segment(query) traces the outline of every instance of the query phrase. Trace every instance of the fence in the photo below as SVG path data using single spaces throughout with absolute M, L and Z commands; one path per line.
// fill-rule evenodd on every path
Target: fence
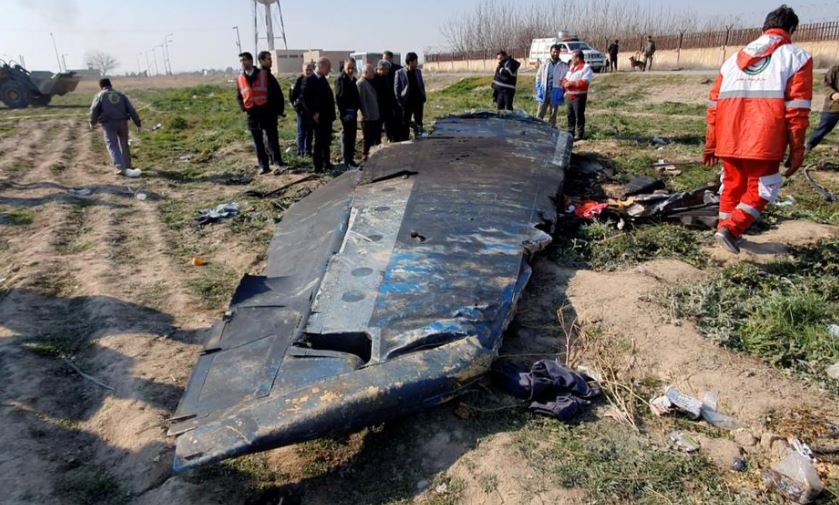
M 711 48 L 733 46 L 743 46 L 758 37 L 762 32 L 760 28 L 737 28 L 729 27 L 724 30 L 707 32 L 660 35 L 653 35 L 657 50 L 673 50 Z M 792 37 L 795 42 L 839 41 L 839 21 L 834 21 L 801 25 Z M 457 61 L 494 59 L 496 49 L 488 49 L 482 51 L 426 54 L 425 61 L 437 63 Z M 619 38 L 622 51 L 642 50 L 645 40 L 644 36 L 626 38 L 602 36 L 598 38 L 590 38 L 588 42 L 604 53 L 611 39 Z M 515 59 L 524 59 L 528 57 L 529 47 L 507 50 Z

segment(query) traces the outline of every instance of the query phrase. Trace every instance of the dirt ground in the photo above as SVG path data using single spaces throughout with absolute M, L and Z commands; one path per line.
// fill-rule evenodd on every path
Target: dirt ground
M 168 225 L 162 208 L 184 198 L 192 202 L 236 197 L 243 186 L 178 184 L 162 178 L 145 177 L 136 182 L 117 178 L 106 161 L 99 131 L 87 128 L 83 109 L 58 109 L 60 117 L 49 117 L 42 109 L 32 117 L 3 110 L 0 119 L 16 116 L 14 132 L 0 137 L 0 209 L 8 216 L 0 221 L 0 470 L 0 504 L 58 503 L 224 504 L 286 503 L 270 493 L 241 494 L 231 482 L 253 480 L 255 473 L 266 472 L 287 483 L 290 495 L 305 487 L 304 503 L 327 504 L 362 481 L 387 481 L 398 468 L 410 468 L 417 480 L 393 502 L 451 503 L 488 504 L 590 503 L 581 489 L 554 487 L 527 455 L 518 421 L 474 422 L 454 404 L 347 439 L 325 464 L 353 469 L 350 473 L 312 471 L 320 446 L 311 444 L 269 451 L 251 474 L 241 466 L 195 475 L 171 476 L 174 439 L 166 436 L 166 421 L 174 411 L 211 323 L 221 315 L 190 287 L 197 276 L 189 258 L 207 251 L 210 265 L 222 265 L 236 277 L 246 272 L 260 273 L 265 252 L 237 242 L 226 228 L 180 231 Z M 837 418 L 837 398 L 755 359 L 729 351 L 705 339 L 691 322 L 674 320 L 664 307 L 649 300 L 660 289 L 698 281 L 708 274 L 679 260 L 656 260 L 614 272 L 599 272 L 563 267 L 542 258 L 537 263 L 503 353 L 564 354 L 565 340 L 543 330 L 556 323 L 556 309 L 564 305 L 580 324 L 592 324 L 633 341 L 639 370 L 698 397 L 709 390 L 720 391 L 720 410 L 737 418 L 759 439 L 768 413 L 794 405 Z M 713 249 L 710 258 L 718 264 L 745 259 L 767 261 L 785 255 L 788 247 L 839 234 L 839 227 L 788 220 L 779 227 L 752 238 L 739 260 Z M 701 84 L 683 89 L 671 88 L 649 99 L 653 103 L 683 100 L 698 104 Z M 252 164 L 247 146 L 234 146 L 225 153 L 231 163 Z M 605 407 L 597 409 L 593 426 L 612 426 Z M 154 87 L 194 85 L 195 79 L 156 81 Z M 279 187 L 300 175 L 278 176 L 267 184 Z M 25 226 L 9 225 L 9 218 L 30 221 Z M 144 87 L 146 82 L 126 84 L 125 89 Z

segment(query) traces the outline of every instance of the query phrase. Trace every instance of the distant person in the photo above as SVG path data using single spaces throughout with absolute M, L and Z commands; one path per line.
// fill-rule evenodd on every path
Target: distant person
M 492 85 L 493 93 L 493 97 L 498 110 L 513 110 L 513 102 L 516 90 L 517 80 L 517 72 L 520 66 L 519 62 L 508 55 L 506 51 L 502 50 L 496 54 L 498 62 Z
M 394 55 L 391 51 L 387 50 L 383 52 L 383 60 L 390 65 L 387 76 L 390 92 L 394 99 L 392 103 L 392 109 L 390 112 L 391 117 L 387 120 L 385 125 L 388 141 L 395 142 L 406 140 L 402 138 L 402 127 L 404 114 L 400 102 L 396 97 L 395 86 L 396 73 L 403 68 L 399 63 L 393 60 Z M 387 128 L 389 123 L 390 128 Z
M 608 47 L 607 51 L 609 56 L 609 67 L 611 71 L 618 71 L 618 56 L 620 49 L 618 40 L 614 40 Z
M 306 155 L 311 156 L 313 150 L 312 146 L 313 134 L 313 124 L 310 117 L 303 106 L 302 97 L 302 91 L 303 81 L 314 72 L 314 63 L 305 63 L 302 68 L 302 74 L 298 76 L 291 90 L 289 98 L 291 103 L 295 110 L 297 119 L 297 133 L 296 137 L 297 153 L 299 157 Z
M 90 108 L 89 121 L 90 127 L 94 128 L 98 122 L 102 125 L 105 141 L 113 164 L 117 169 L 119 175 L 135 178 L 141 175 L 140 169 L 131 169 L 131 158 L 129 144 L 129 133 L 128 120 L 131 119 L 137 127 L 138 133 L 141 129 L 141 119 L 130 101 L 124 94 L 113 89 L 111 82 L 108 78 L 104 78 L 99 81 L 100 91 L 94 98 Z
M 564 91 L 562 87 L 562 81 L 568 71 L 568 65 L 559 59 L 560 51 L 560 47 L 557 43 L 550 47 L 550 59 L 544 61 L 538 69 L 535 82 L 536 90 L 536 99 L 539 104 L 538 113 L 538 117 L 543 120 L 550 109 L 550 116 L 549 120 L 550 124 L 556 126 L 558 107 L 564 103 Z
M 783 5 L 768 14 L 763 26 L 763 34 L 724 62 L 709 97 L 704 163 L 712 168 L 721 160 L 723 164 L 718 229 L 714 237 L 728 251 L 736 254 L 740 251 L 738 241 L 769 203 L 777 199 L 783 180 L 779 168 L 789 145 L 789 151 L 784 176 L 791 177 L 800 167 L 804 161 L 806 132 L 808 128 L 813 86 L 813 61 L 811 55 L 790 41 L 800 21 L 793 9 Z
M 248 52 L 244 52 L 239 55 L 242 71 L 237 78 L 237 87 L 236 98 L 241 110 L 247 114 L 247 124 L 252 136 L 260 169 L 259 174 L 267 174 L 271 172 L 270 163 L 272 159 L 278 162 L 282 159 L 280 152 L 277 125 L 277 111 L 274 102 L 270 101 L 268 72 L 255 67 L 252 54 Z M 271 152 L 271 158 L 269 158 L 264 137 L 268 139 L 267 147 Z
M 333 92 L 327 79 L 331 69 L 331 61 L 325 57 L 318 60 L 314 73 L 304 80 L 302 88 L 303 104 L 306 111 L 310 116 L 313 122 L 314 136 L 313 165 L 316 173 L 334 170 L 330 158 L 330 147 L 332 139 L 332 125 L 336 118 L 336 107 Z
M 368 160 L 371 147 L 377 145 L 381 144 L 382 128 L 382 124 L 379 106 L 379 100 L 377 88 L 374 84 L 376 76 L 375 72 L 371 64 L 365 64 L 362 75 L 357 84 L 359 99 L 363 137 L 363 156 L 362 160 L 366 162 Z
M 390 142 L 396 142 L 400 136 L 400 130 L 402 122 L 401 113 L 394 90 L 394 80 L 391 71 L 391 63 L 383 59 L 376 64 L 376 75 L 373 81 L 377 94 L 380 116 L 387 140 Z
M 567 109 L 568 131 L 574 134 L 574 140 L 581 140 L 585 138 L 585 125 L 586 121 L 585 114 L 589 87 L 593 77 L 593 72 L 590 66 L 585 62 L 584 54 L 582 50 L 575 50 L 572 56 L 571 65 L 562 83 L 568 104 Z
M 426 100 L 426 92 L 421 70 L 418 67 L 418 55 L 412 51 L 406 54 L 405 62 L 406 66 L 398 70 L 395 79 L 394 89 L 403 115 L 403 120 L 401 132 L 401 140 L 408 140 L 410 129 L 414 129 L 415 137 L 419 137 L 423 131 L 423 122 L 424 104 Z
M 828 70 L 824 77 L 825 93 L 825 99 L 821 114 L 820 122 L 817 128 L 812 134 L 808 143 L 805 149 L 806 152 L 810 152 L 814 148 L 834 129 L 839 121 L 839 65 L 835 65 Z
M 342 151 L 344 164 L 349 168 L 357 168 L 355 161 L 355 146 L 357 137 L 358 111 L 360 107 L 357 80 L 355 76 L 355 59 L 350 59 L 345 62 L 342 72 L 335 82 L 335 98 L 342 127 Z
M 644 44 L 643 50 L 643 54 L 645 59 L 644 64 L 644 71 L 652 70 L 653 62 L 653 58 L 656 51 L 656 45 L 653 40 L 652 36 L 648 35 Z
M 383 59 L 388 62 L 391 66 L 391 73 L 393 76 L 397 72 L 403 67 L 393 60 L 394 56 L 394 53 L 386 49 L 383 53 Z
M 270 51 L 261 51 L 257 58 L 260 65 L 260 69 L 267 72 L 269 96 L 269 103 L 276 112 L 274 119 L 277 123 L 277 130 L 279 123 L 279 116 L 285 117 L 285 99 L 280 85 L 276 78 L 272 73 L 272 56 Z M 275 158 L 272 150 L 268 151 L 269 157 L 274 164 L 281 168 L 285 168 L 281 155 L 282 154 L 278 144 L 277 152 L 281 158 Z M 271 141 L 266 132 L 265 139 L 266 145 L 270 145 Z

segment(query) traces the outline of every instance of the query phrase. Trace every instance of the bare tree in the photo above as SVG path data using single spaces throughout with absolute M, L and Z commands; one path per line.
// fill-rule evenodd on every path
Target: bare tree
M 119 62 L 110 54 L 98 50 L 96 51 L 90 51 L 85 54 L 85 62 L 88 68 L 99 71 L 101 76 L 105 76 L 109 74 L 109 72 L 113 70 L 119 66 Z

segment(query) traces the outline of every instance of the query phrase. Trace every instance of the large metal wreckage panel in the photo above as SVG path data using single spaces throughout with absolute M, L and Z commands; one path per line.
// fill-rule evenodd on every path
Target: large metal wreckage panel
M 174 465 L 176 471 L 373 424 L 447 401 L 489 368 L 529 276 L 531 257 L 550 243 L 566 166 L 570 157 L 571 136 L 524 115 L 479 113 L 440 119 L 431 138 L 392 146 L 375 154 L 362 172 L 346 172 L 290 208 L 277 228 L 264 276 L 244 276 L 222 321 L 215 325 L 173 418 L 169 433 L 178 437 Z

